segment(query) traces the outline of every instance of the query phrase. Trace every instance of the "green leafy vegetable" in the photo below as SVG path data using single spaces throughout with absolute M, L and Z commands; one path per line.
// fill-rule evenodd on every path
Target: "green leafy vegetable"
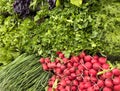
M 45 88 L 47 84 L 47 80 L 48 80 L 51 74 L 47 72 L 44 72 L 42 69 L 42 67 L 39 62 L 37 57 L 35 55 L 31 55 L 27 56 L 26 54 L 23 54 L 18 57 L 12 62 L 1 70 L 0 73 L 1 74 L 0 77 L 0 91 L 7 91 L 5 90 L 9 91 L 13 90 L 13 89 L 17 91 L 24 91 L 22 90 L 29 91 L 35 91 L 39 89 L 40 91 L 44 91 L 44 87 Z
M 82 0 L 70 0 L 71 3 L 79 7 L 82 3 Z
M 32 54 L 34 53 L 36 55 L 45 57 L 48 56 L 52 56 L 53 58 L 57 55 L 54 54 L 55 52 L 60 50 L 65 52 L 65 55 L 69 57 L 70 54 L 76 54 L 83 50 L 87 50 L 90 54 L 95 54 L 93 53 L 99 52 L 105 55 L 109 55 L 110 54 L 115 55 L 119 55 L 120 53 L 119 31 L 120 27 L 120 11 L 120 4 L 118 0 L 110 0 L 112 1 L 104 0 L 100 1 L 94 0 L 87 0 L 80 6 L 82 7 L 77 7 L 70 4 L 66 0 L 65 6 L 63 9 L 57 7 L 50 11 L 48 9 L 48 5 L 41 1 L 39 3 L 41 6 L 40 11 L 38 11 L 35 17 L 31 16 L 23 20 L 24 19 L 19 19 L 18 16 L 14 15 L 8 16 L 0 15 L 0 49 L 3 51 L 0 51 L 0 63 L 6 65 L 12 60 L 16 58 L 18 56 L 23 53 Z M 6 0 L 5 0 L 3 4 L 0 4 L 1 8 L 2 6 L 3 11 L 7 12 L 8 10 L 5 9 L 5 5 Z M 12 0 L 8 3 L 10 4 L 13 2 Z M 39 1 L 34 0 L 37 2 Z M 31 7 L 32 8 L 35 4 Z

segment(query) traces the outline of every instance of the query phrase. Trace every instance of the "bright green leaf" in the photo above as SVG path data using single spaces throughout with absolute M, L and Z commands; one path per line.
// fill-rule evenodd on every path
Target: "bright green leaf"
M 60 6 L 61 4 L 60 0 L 56 0 L 56 7 Z
M 82 4 L 82 0 L 70 0 L 70 2 L 74 5 L 78 6 L 78 7 Z

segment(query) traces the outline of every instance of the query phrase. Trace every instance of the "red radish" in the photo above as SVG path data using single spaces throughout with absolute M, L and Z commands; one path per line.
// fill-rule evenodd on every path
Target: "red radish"
M 71 91 L 71 87 L 69 86 L 67 86 L 65 87 L 66 91 Z
M 50 80 L 55 81 L 56 77 L 56 75 L 53 75 L 50 79 Z
M 74 57 L 71 57 L 71 61 L 74 62 L 78 62 L 79 60 L 80 59 L 76 56 L 72 56 Z
M 118 85 L 116 85 L 113 87 L 114 91 L 120 91 L 120 84 Z
M 116 68 L 112 70 L 112 72 L 115 76 L 119 76 L 120 74 L 120 70 Z
M 79 56 L 80 58 L 84 58 L 85 54 L 86 55 L 84 51 L 82 51 Z
M 80 82 L 79 87 L 77 87 L 81 90 L 82 90 L 86 87 L 84 85 L 86 84 L 84 82 Z
M 97 82 L 97 78 L 93 76 L 94 77 L 90 77 L 91 82 Z
M 60 68 L 61 67 L 61 63 L 57 63 L 56 66 Z
M 81 74 L 81 71 L 80 70 L 76 70 L 76 72 L 74 72 L 78 75 L 77 76 Z
M 47 65 L 50 70 L 52 67 L 50 61 Z
M 85 68 L 81 65 L 79 65 L 78 68 L 78 70 L 83 71 Z
M 105 75 L 106 78 L 112 78 L 113 75 L 112 72 L 106 72 Z
M 82 81 L 82 77 L 80 76 L 79 76 L 75 78 L 79 81 Z
M 102 80 L 105 80 L 106 78 L 105 74 L 103 74 L 98 77 Z
M 64 79 L 66 81 L 70 79 L 66 76 Z
M 86 55 L 84 58 L 84 59 L 86 62 L 90 62 L 92 58 L 90 55 Z
M 51 68 L 55 68 L 56 67 L 56 63 L 55 62 L 51 62 Z
M 39 62 L 40 60 L 40 63 L 44 64 L 42 63 L 45 63 L 45 59 L 44 58 L 40 58 Z
M 49 63 L 50 61 L 50 59 L 49 58 L 45 58 L 45 63 Z
M 92 63 L 90 62 L 86 62 L 84 65 L 88 68 L 86 69 L 91 69 L 92 67 Z
M 93 86 L 95 91 L 99 91 L 100 87 L 99 89 L 99 85 L 98 87 L 96 84 Z
M 61 74 L 62 72 L 63 71 L 59 68 L 56 68 L 55 71 L 56 74 Z
M 65 65 L 61 65 L 61 67 L 60 67 L 62 71 L 66 69 L 66 66 Z
M 67 69 L 65 69 L 63 73 L 65 74 L 63 75 L 70 75 L 70 71 Z
M 87 76 L 89 75 L 89 71 L 88 70 L 84 70 L 84 75 Z
M 120 80 L 119 77 L 114 77 L 113 80 L 113 84 L 117 85 L 120 84 Z
M 91 83 L 92 82 L 87 82 L 84 84 L 85 88 L 88 88 L 92 86 Z
M 99 57 L 98 61 L 102 64 L 105 64 L 107 60 L 107 58 L 103 57 Z
M 98 63 L 94 63 L 93 66 L 93 67 L 95 70 L 99 70 L 101 67 L 100 63 L 96 62 Z
M 71 77 L 74 78 L 77 76 L 75 73 L 71 73 Z
M 64 89 L 64 86 L 60 85 L 58 85 L 58 88 L 59 90 Z
M 97 84 L 99 87 L 103 87 L 104 85 L 104 81 L 103 80 L 99 80 L 98 79 Z
M 96 76 L 97 72 L 96 70 L 92 69 L 89 70 L 89 75 L 94 76 Z
M 75 72 L 75 67 L 73 67 L 68 70 L 72 73 Z
M 62 53 L 60 53 L 59 56 L 59 58 L 63 59 L 64 58 L 64 54 Z
M 92 63 L 96 63 L 99 62 L 95 59 L 92 59 L 91 62 Z
M 47 64 L 42 64 L 43 71 L 44 70 L 48 70 L 48 68 Z
M 69 76 L 68 77 L 71 81 L 75 79 L 75 77 Z
M 98 60 L 99 56 L 98 55 L 94 55 L 93 58 L 94 59 Z
M 64 63 L 67 63 L 68 62 L 68 58 L 64 58 L 62 59 Z
M 60 89 L 60 91 L 67 91 L 65 90 L 67 89 L 64 88 Z
M 51 88 L 52 87 L 54 83 L 54 81 L 49 81 L 48 84 Z
M 102 65 L 102 68 L 105 69 L 109 69 L 109 64 L 106 63 Z
M 77 91 L 77 87 L 73 85 L 72 87 L 71 85 L 71 91 Z
M 70 80 L 66 80 L 66 84 L 69 85 L 71 85 L 71 81 Z
M 68 61 L 67 66 L 69 68 L 73 67 L 73 65 L 70 61 L 69 63 Z
M 78 63 L 79 61 L 79 57 L 77 56 L 72 57 L 74 58 L 74 61 Z
M 53 87 L 49 87 L 47 91 L 53 91 L 52 88 Z
M 108 87 L 112 87 L 113 85 L 113 84 L 111 79 L 105 79 L 105 86 Z
M 88 76 L 84 76 L 84 77 L 83 81 L 86 82 L 90 81 L 90 77 Z
M 93 87 L 89 87 L 88 89 L 87 87 L 87 91 L 95 91 Z
M 87 91 L 87 89 L 83 89 L 82 91 Z
M 103 90 L 104 91 L 114 91 L 112 89 L 108 87 L 104 87 Z M 115 91 L 116 91 L 116 90 L 115 89 Z
M 73 82 L 73 85 L 78 86 L 79 84 L 80 83 L 76 80 L 73 80 L 72 84 Z
M 58 84 L 60 84 L 62 86 L 66 86 L 66 82 L 63 78 Z
M 64 86 L 62 86 L 58 84 L 57 85 L 57 89 L 59 89 L 63 87 Z
M 55 62 L 50 62 L 50 59 L 48 58 L 42 58 L 39 60 L 42 64 L 43 70 L 50 71 L 54 74 L 48 81 L 48 85 L 49 91 L 53 90 L 56 91 L 101 91 L 120 91 L 120 70 L 117 68 L 115 68 L 111 71 L 104 73 L 101 75 L 97 75 L 97 73 L 104 70 L 104 69 L 108 69 L 109 71 L 109 64 L 106 63 L 107 58 L 103 57 L 94 56 L 92 57 L 89 55 L 81 54 L 78 56 L 73 56 L 69 58 L 65 58 L 63 53 L 61 52 L 59 53 L 58 54 L 59 58 L 57 58 L 56 57 Z M 53 85 L 56 79 L 58 79 L 57 86 L 57 88 L 55 89 L 52 88 Z M 61 60 L 59 59 L 60 57 L 61 59 Z
M 80 65 L 77 63 L 73 63 L 73 66 L 78 67 Z
M 79 63 L 84 64 L 84 60 L 82 58 L 81 60 L 80 58 Z

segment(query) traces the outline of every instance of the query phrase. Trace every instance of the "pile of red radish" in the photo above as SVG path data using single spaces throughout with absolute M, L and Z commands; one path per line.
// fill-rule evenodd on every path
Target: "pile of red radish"
M 47 91 L 120 91 L 120 70 L 117 68 L 110 68 L 109 64 L 107 62 L 107 58 L 105 57 L 100 57 L 96 55 L 95 56 L 91 56 L 84 53 L 86 52 L 82 52 L 77 56 L 71 56 L 70 58 L 66 58 L 62 52 L 57 52 L 58 56 L 55 60 L 54 62 L 51 62 L 49 58 L 42 58 L 40 59 L 40 63 L 42 63 L 43 70 L 47 71 L 51 71 L 53 74 L 53 76 L 49 79 L 48 84 L 48 86 Z

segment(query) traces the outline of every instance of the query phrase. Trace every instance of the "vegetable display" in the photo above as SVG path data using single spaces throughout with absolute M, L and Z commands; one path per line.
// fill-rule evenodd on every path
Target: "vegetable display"
M 53 75 L 49 80 L 48 82 L 48 86 L 46 87 L 46 91 L 120 91 L 120 69 L 116 68 L 112 68 L 107 62 L 107 58 L 102 56 L 98 56 L 98 55 L 91 56 L 87 54 L 84 51 L 79 54 L 80 55 L 75 56 L 73 55 L 68 58 L 66 58 L 62 52 L 57 52 L 58 55 L 59 56 L 54 59 L 54 62 L 51 62 L 50 58 L 40 58 L 40 63 L 42 63 L 43 70 L 48 71 L 49 71 L 54 74 Z
M 120 29 L 120 0 L 1 0 L 0 3 L 0 91 L 61 91 L 120 91 Z M 78 52 L 83 51 L 80 53 Z

